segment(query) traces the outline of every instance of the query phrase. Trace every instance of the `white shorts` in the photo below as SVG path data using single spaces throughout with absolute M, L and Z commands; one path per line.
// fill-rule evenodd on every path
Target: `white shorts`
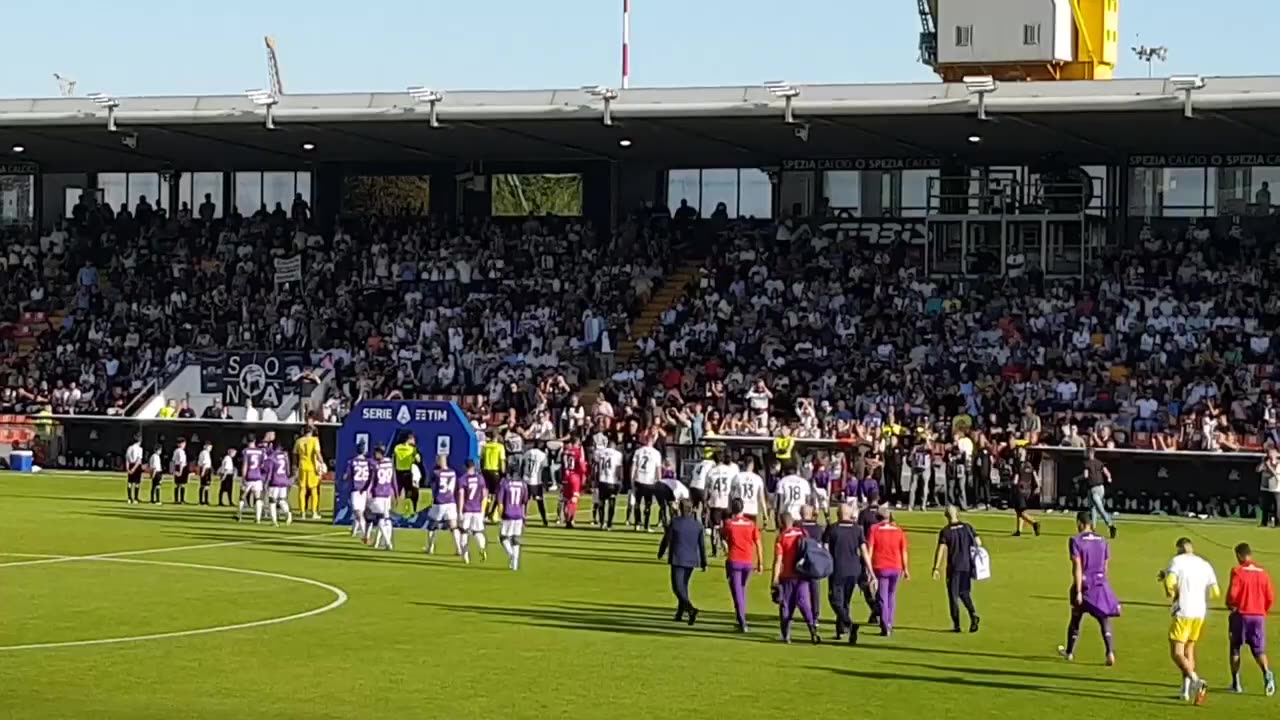
M 263 482 L 259 480 L 253 481 L 245 481 L 242 486 L 242 492 L 247 495 L 251 494 L 261 498 L 263 491 Z
M 350 505 L 353 514 L 360 514 L 365 512 L 368 502 L 368 493 L 363 491 L 355 491 L 350 493 Z
M 289 495 L 289 487 L 285 486 L 270 486 L 267 490 L 267 499 L 274 501 L 287 500 Z
M 455 504 L 447 503 L 438 503 L 431 506 L 428 512 L 428 522 L 435 525 L 442 525 L 447 524 L 456 526 L 458 522 L 458 509 Z
M 708 505 L 711 509 L 728 510 L 729 506 L 729 502 L 728 498 L 716 497 L 711 499 L 708 501 Z
M 524 520 L 520 519 L 508 520 L 503 519 L 501 523 L 500 530 L 500 537 L 506 538 L 515 537 L 519 537 L 523 534 Z
M 793 519 L 798 523 L 801 517 L 802 505 L 789 505 L 779 509 L 779 518 L 783 514 L 790 514 Z
M 830 498 L 828 490 L 824 488 L 815 488 L 814 491 L 816 502 L 819 508 L 824 509 L 829 508 Z
M 376 516 L 385 517 L 390 517 L 392 497 L 370 497 L 369 504 L 369 511 Z
M 461 529 L 466 532 L 477 533 L 483 533 L 485 530 L 485 518 L 483 512 L 463 512 L 461 520 Z

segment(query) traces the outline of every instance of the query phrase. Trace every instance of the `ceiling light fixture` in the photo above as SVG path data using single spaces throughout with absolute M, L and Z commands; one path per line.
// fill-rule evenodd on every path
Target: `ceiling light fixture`
M 301 147 L 305 151 L 311 151 L 316 148 L 315 144 L 310 142 L 304 142 Z
M 631 139 L 623 138 L 618 141 L 619 146 L 626 148 L 631 147 L 633 143 Z
M 17 153 L 21 153 L 25 152 L 26 148 L 22 145 L 16 144 L 11 147 L 12 152 Z

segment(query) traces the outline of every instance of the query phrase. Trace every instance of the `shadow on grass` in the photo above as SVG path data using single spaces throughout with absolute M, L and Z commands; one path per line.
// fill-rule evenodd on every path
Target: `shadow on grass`
M 577 603 L 570 605 L 546 605 L 534 607 L 507 607 L 449 604 L 415 600 L 415 605 L 435 610 L 483 616 L 506 622 L 511 622 L 533 627 L 576 630 L 612 634 L 658 637 L 701 637 L 740 642 L 763 643 L 775 641 L 760 632 L 743 634 L 733 632 L 729 626 L 731 620 L 708 626 L 707 620 L 725 619 L 725 614 L 704 611 L 699 615 L 701 622 L 694 626 L 672 620 L 672 610 L 649 606 L 620 606 Z
M 535 544 L 524 546 L 533 554 L 560 558 L 570 560 L 600 563 L 635 565 L 666 565 L 665 561 L 659 560 L 656 556 L 656 546 L 653 555 L 647 558 L 638 554 L 634 554 L 618 557 L 613 557 L 602 554 L 589 554 L 589 552 L 575 553 L 560 551 L 544 551 Z
M 968 657 L 977 657 L 1007 660 L 1062 664 L 1062 660 L 1056 656 L 1015 654 L 966 649 L 957 649 L 922 647 L 892 643 L 878 644 L 860 645 L 870 649 L 892 653 L 916 653 L 924 655 L 934 655 Z
M 1150 608 L 1154 608 L 1168 611 L 1170 606 L 1168 602 L 1158 602 L 1127 600 L 1122 599 L 1121 605 L 1126 606 Z M 1066 600 L 1065 596 L 1038 595 L 1031 595 L 1030 598 L 1040 600 L 1055 601 L 1066 606 Z
M 1171 702 L 1158 700 L 1150 696 L 1119 692 L 1111 689 L 1101 689 L 1093 690 L 1061 685 L 1045 685 L 1034 682 L 1020 683 L 991 679 L 990 675 L 1019 676 L 1024 674 L 1016 671 L 993 672 L 987 669 L 967 675 L 963 669 L 940 666 L 936 669 L 944 674 L 914 674 L 895 671 L 891 672 L 811 666 L 811 669 L 821 670 L 847 678 L 881 681 L 902 681 L 951 686 L 963 686 L 1009 692 L 1021 692 L 1048 695 L 1059 697 L 1066 696 L 1105 701 L 1122 700 L 1128 702 L 1165 706 L 1171 705 Z M 1071 682 L 1088 682 L 1098 680 L 1094 678 L 1033 673 L 1027 675 L 1033 678 L 1051 678 Z
M 1010 669 L 1006 667 L 983 667 L 973 670 L 987 676 L 1008 677 L 1022 677 L 1092 683 L 1129 685 L 1145 687 L 1168 688 L 1168 684 L 1114 677 L 1114 669 L 1100 669 L 1096 675 L 1082 676 L 1071 674 Z M 964 668 L 959 669 L 950 665 L 909 662 L 894 662 L 895 665 L 918 667 L 939 672 L 965 672 Z M 1059 660 L 1058 664 L 1068 667 L 1075 667 L 1074 663 Z

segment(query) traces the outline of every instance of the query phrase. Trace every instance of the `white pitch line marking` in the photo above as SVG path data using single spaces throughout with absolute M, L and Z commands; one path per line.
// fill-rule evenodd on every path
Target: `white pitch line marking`
M 309 585 L 323 589 L 335 595 L 333 601 L 322 607 L 275 618 L 198 629 L 99 639 L 0 646 L 0 652 L 129 643 L 151 640 L 195 636 L 274 625 L 312 617 L 337 609 L 348 601 L 348 594 L 338 587 L 312 579 L 278 573 L 222 566 L 102 556 L 43 556 L 46 560 L 53 561 L 58 559 L 129 563 L 217 571 L 264 577 Z M 32 554 L 8 553 L 0 554 L 27 557 Z
M 6 563 L 0 563 L 0 568 L 6 568 L 67 562 L 82 560 L 94 560 L 191 550 L 209 549 L 257 544 L 266 544 L 289 540 L 330 538 L 348 534 L 345 530 L 331 533 L 313 533 L 276 537 L 266 537 L 235 541 L 134 550 L 81 556 L 67 555 L 44 555 L 17 553 L 0 553 L 0 555 L 8 555 L 18 557 L 34 557 L 42 559 L 29 560 Z

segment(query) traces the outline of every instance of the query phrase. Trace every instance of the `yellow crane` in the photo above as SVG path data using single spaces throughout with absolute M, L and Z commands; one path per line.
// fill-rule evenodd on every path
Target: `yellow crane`
M 919 43 L 920 59 L 947 82 L 959 82 L 964 76 L 985 75 L 1001 81 L 1099 80 L 1112 78 L 1119 54 L 1118 11 L 1119 0 L 1041 0 L 1037 2 L 1022 0 L 917 0 L 922 27 Z

